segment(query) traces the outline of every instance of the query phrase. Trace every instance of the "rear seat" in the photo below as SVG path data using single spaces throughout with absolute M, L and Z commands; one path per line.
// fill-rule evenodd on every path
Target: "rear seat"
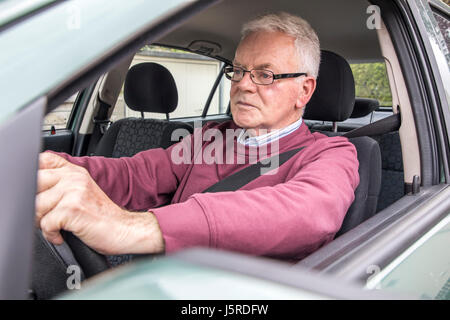
M 404 178 L 401 147 L 398 131 L 382 134 L 384 135 L 370 136 L 379 143 L 382 160 L 382 169 L 381 188 L 377 206 L 377 212 L 382 210 L 399 199 L 404 195 Z M 353 111 L 350 117 L 352 119 L 360 119 L 368 116 L 379 107 L 379 103 L 376 99 L 360 98 L 355 98 L 355 103 Z M 334 135 L 340 135 L 361 126 L 357 121 L 347 121 L 338 125 L 336 133 L 331 133 Z M 311 131 L 331 132 L 333 127 L 331 124 L 328 124 L 306 121 Z
M 372 136 L 372 138 L 378 141 L 380 148 L 382 160 L 382 175 L 380 195 L 377 207 L 377 212 L 382 210 L 399 199 L 404 195 L 404 177 L 401 146 L 398 131 L 378 136 Z

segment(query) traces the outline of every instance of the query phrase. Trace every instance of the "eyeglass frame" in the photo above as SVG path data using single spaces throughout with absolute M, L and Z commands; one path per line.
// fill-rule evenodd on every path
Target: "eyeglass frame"
M 275 74 L 273 71 L 265 69 L 255 69 L 247 70 L 243 68 L 238 66 L 228 65 L 223 68 L 223 72 L 226 78 L 233 82 L 240 82 L 245 76 L 246 71 L 250 74 L 250 78 L 253 83 L 257 85 L 269 85 L 273 84 L 275 80 L 283 79 L 288 78 L 295 78 L 301 76 L 307 76 L 307 73 L 293 73 Z M 265 84 L 261 83 L 256 83 L 253 78 L 252 75 L 252 71 L 256 70 L 270 72 L 272 75 L 272 82 L 270 83 Z M 243 72 L 242 78 L 239 80 L 234 80 L 230 77 L 229 77 L 227 73 L 230 67 L 234 69 L 237 68 L 242 70 Z

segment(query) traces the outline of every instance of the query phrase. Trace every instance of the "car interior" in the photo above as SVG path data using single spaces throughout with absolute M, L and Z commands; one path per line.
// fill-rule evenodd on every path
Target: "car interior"
M 381 19 L 379 28 L 367 28 L 369 2 L 348 0 L 340 1 L 327 0 L 313 1 L 227 0 L 210 7 L 149 45 L 195 53 L 219 61 L 221 67 L 231 63 L 240 38 L 240 28 L 245 21 L 261 13 L 283 11 L 299 15 L 308 21 L 317 32 L 321 43 L 322 56 L 316 91 L 306 108 L 304 118 L 311 131 L 323 133 L 330 136 L 346 134 L 357 149 L 361 182 L 355 194 L 355 199 L 336 238 L 342 237 L 365 221 L 376 215 L 406 195 L 417 191 L 418 185 L 427 181 L 420 180 L 422 167 L 418 135 L 404 74 L 390 34 Z M 179 106 L 180 101 L 176 80 L 170 70 L 157 62 L 133 62 L 134 55 L 123 58 L 98 79 L 79 92 L 66 128 L 54 132 L 44 131 L 42 151 L 48 149 L 66 152 L 79 156 L 129 157 L 141 151 L 153 148 L 166 148 L 180 140 L 173 139 L 172 133 L 178 129 L 187 134 L 192 133 L 195 123 L 212 121 L 221 122 L 232 119 L 229 109 L 225 112 L 217 114 L 208 114 L 211 102 L 224 76 L 219 71 L 216 81 L 210 84 L 211 91 L 197 116 L 175 117 L 171 115 Z M 37 234 L 39 240 L 35 245 L 35 255 L 42 263 L 36 263 L 33 279 L 33 296 L 39 298 L 49 298 L 63 290 L 64 276 L 60 261 L 44 270 L 43 263 L 51 257 L 65 255 L 64 261 L 73 261 L 74 256 L 64 254 L 64 249 L 54 247 Z M 381 106 L 377 99 L 355 96 L 355 83 L 350 64 L 363 62 L 383 62 L 386 67 L 392 99 L 392 106 Z M 109 257 L 106 265 L 100 262 L 96 265 L 98 258 L 90 252 L 75 257 L 82 266 L 85 278 L 130 259 L 126 256 Z M 122 94 L 126 105 L 138 115 L 113 121 L 114 107 Z M 368 117 L 372 120 L 367 123 L 352 121 Z M 70 235 L 66 235 L 66 240 L 76 247 L 76 239 L 70 240 Z M 378 127 L 374 115 L 382 115 Z M 89 261 L 85 265 L 79 261 Z

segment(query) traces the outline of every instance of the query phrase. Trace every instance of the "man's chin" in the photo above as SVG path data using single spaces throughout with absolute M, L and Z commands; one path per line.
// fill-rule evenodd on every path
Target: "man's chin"
M 251 121 L 246 121 L 238 118 L 238 119 L 233 118 L 233 120 L 238 127 L 245 129 L 251 129 L 256 127 L 257 125 L 257 124 Z

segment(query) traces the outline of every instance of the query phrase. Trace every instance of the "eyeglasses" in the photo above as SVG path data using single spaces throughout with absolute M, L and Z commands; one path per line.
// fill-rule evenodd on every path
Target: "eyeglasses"
M 258 85 L 268 85 L 272 84 L 275 80 L 287 78 L 293 78 L 301 76 L 306 76 L 308 73 L 297 73 L 275 74 L 271 70 L 258 69 L 246 70 L 240 67 L 234 66 L 226 66 L 223 71 L 227 79 L 228 79 L 234 82 L 238 82 L 242 80 L 246 72 L 250 72 L 250 78 L 252 82 Z

